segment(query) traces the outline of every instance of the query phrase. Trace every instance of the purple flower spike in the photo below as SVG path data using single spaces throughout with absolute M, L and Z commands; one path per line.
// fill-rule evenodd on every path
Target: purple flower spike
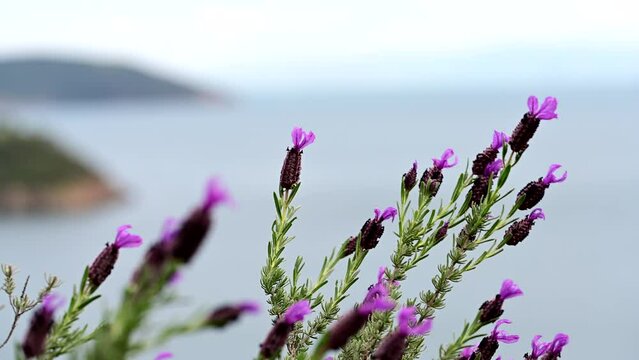
M 484 171 L 484 175 L 487 177 L 492 176 L 490 175 L 495 175 L 503 168 L 504 164 L 502 160 L 501 159 L 497 159 L 487 165 Z
M 504 330 L 497 329 L 503 324 L 510 324 L 512 321 L 505 319 L 499 319 L 496 323 L 491 333 L 491 337 L 496 340 L 500 342 L 509 344 L 517 342 L 519 339 L 518 335 L 507 334 Z
M 159 353 L 155 358 L 155 360 L 164 360 L 168 359 L 173 358 L 173 354 L 170 352 L 161 352 L 163 353 Z
M 284 318 L 287 323 L 292 324 L 302 321 L 305 316 L 311 313 L 310 301 L 306 299 L 297 302 L 292 305 L 288 308 L 284 314 Z
M 414 188 L 417 183 L 417 169 L 418 165 L 417 161 L 414 161 L 412 166 L 409 170 L 408 172 L 403 175 L 403 185 L 405 192 L 409 192 Z
M 529 217 L 531 220 L 535 220 L 540 219 L 545 220 L 545 215 L 542 209 L 540 208 L 536 208 L 530 213 Z
M 432 319 L 428 319 L 418 323 L 415 314 L 416 310 L 415 307 L 409 306 L 411 307 L 405 307 L 400 310 L 398 314 L 399 331 L 406 335 L 424 335 L 432 329 Z
M 561 164 L 552 164 L 549 168 L 547 175 L 543 178 L 542 183 L 547 186 L 551 184 L 552 183 L 559 183 L 565 181 L 567 177 L 567 171 L 565 171 L 563 175 L 560 177 L 558 177 L 553 173 L 560 168 L 561 168 Z
M 300 151 L 309 145 L 313 143 L 315 139 L 315 135 L 312 131 L 304 132 L 302 128 L 298 127 L 294 127 L 291 134 L 293 143 L 295 148 Z
M 523 291 L 521 291 L 519 287 L 515 284 L 513 280 L 509 279 L 507 279 L 503 281 L 500 291 L 500 295 L 501 299 L 505 300 L 511 298 L 512 298 L 523 295 Z
M 211 178 L 208 182 L 206 188 L 205 196 L 202 205 L 202 209 L 207 212 L 221 204 L 225 203 L 229 204 L 232 200 L 227 189 L 223 187 L 219 178 Z
M 143 240 L 140 236 L 128 233 L 128 230 L 133 227 L 130 225 L 123 225 L 118 228 L 116 238 L 114 244 L 118 249 L 123 248 L 133 248 L 138 247 L 142 244 Z
M 557 104 L 557 99 L 554 97 L 546 97 L 540 108 L 538 105 L 538 100 L 536 96 L 530 96 L 528 99 L 528 103 L 529 113 L 534 117 L 540 120 L 551 120 L 556 118 L 559 116 L 556 114 Z
M 49 294 L 44 297 L 42 306 L 34 313 L 28 330 L 25 339 L 22 344 L 22 349 L 26 358 L 30 358 L 39 356 L 45 353 L 46 347 L 46 340 L 54 323 L 54 312 L 63 305 L 64 301 L 63 298 L 55 294 Z
M 374 211 L 375 215 L 375 220 L 381 223 L 381 222 L 390 218 L 392 222 L 393 221 L 398 212 L 396 208 L 392 207 L 387 207 L 382 213 L 381 210 L 376 208 Z
M 206 324 L 213 327 L 223 327 L 230 323 L 239 319 L 240 315 L 245 313 L 254 314 L 259 312 L 259 303 L 251 301 L 247 301 L 236 304 L 218 307 L 209 314 L 206 320 Z
M 491 144 L 491 148 L 495 150 L 499 149 L 506 143 L 510 140 L 509 136 L 503 132 L 499 132 L 495 130 L 493 134 L 493 139 Z
M 442 158 L 433 158 L 433 165 L 440 170 L 441 170 L 445 168 L 449 168 L 455 166 L 458 162 L 458 157 L 456 156 L 452 163 L 447 161 L 454 155 L 454 153 L 453 149 L 449 148 L 444 151 L 444 152 L 441 157 Z
M 540 341 L 542 335 L 537 335 L 532 339 L 531 344 L 532 350 L 530 354 L 525 354 L 523 359 L 530 360 L 537 360 L 543 355 L 547 352 L 551 343 L 544 342 Z

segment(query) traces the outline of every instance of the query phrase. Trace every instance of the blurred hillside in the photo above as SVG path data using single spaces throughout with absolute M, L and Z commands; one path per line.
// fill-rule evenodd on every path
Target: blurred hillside
M 216 98 L 210 94 L 183 83 L 168 79 L 123 65 L 108 65 L 76 61 L 40 58 L 27 58 L 21 59 L 0 61 L 0 101 L 73 101 L 127 99 L 154 98 L 191 98 L 204 96 Z
M 53 143 L 41 135 L 26 135 L 6 127 L 0 127 L 0 163 L 2 167 L 0 171 L 0 211 L 61 210 L 69 210 L 89 207 L 114 197 L 115 193 L 108 185 L 104 183 L 96 173 Z

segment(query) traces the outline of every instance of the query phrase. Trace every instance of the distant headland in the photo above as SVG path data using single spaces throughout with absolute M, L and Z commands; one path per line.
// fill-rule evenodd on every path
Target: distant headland
M 81 101 L 124 100 L 171 98 L 203 98 L 216 101 L 222 99 L 221 95 L 210 91 L 206 91 L 179 81 L 173 80 L 125 65 L 96 63 L 96 62 L 34 57 L 8 60 L 0 60 L 0 102 Z
M 0 212 L 62 211 L 79 210 L 93 207 L 118 196 L 117 192 L 101 179 L 93 170 L 46 138 L 37 134 L 26 134 L 0 124 Z

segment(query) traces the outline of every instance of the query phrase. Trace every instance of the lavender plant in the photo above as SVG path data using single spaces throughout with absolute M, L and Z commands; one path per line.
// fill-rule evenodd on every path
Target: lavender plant
M 536 96 L 528 98 L 528 109 L 510 136 L 495 130 L 490 144 L 459 174 L 449 197 L 432 206 L 449 174 L 459 161 L 453 149 L 446 149 L 419 177 L 417 161 L 401 177 L 397 206 L 378 210 L 356 231 L 335 242 L 332 252 L 325 257 L 316 279 L 301 280 L 304 258 L 296 257 L 289 272 L 285 248 L 296 239 L 292 234 L 299 207 L 295 202 L 301 183 L 303 153 L 315 140 L 315 134 L 297 127 L 292 130 L 292 147 L 288 148 L 282 166 L 278 187 L 273 194 L 275 215 L 266 249 L 266 261 L 261 272 L 260 285 L 265 295 L 272 324 L 256 351 L 255 359 L 335 359 L 347 359 L 408 360 L 418 358 L 425 350 L 428 335 L 436 329 L 435 315 L 446 305 L 447 297 L 466 274 L 490 259 L 523 242 L 531 233 L 536 221 L 545 218 L 544 210 L 537 208 L 551 184 L 566 181 L 567 173 L 555 175 L 560 166 L 552 163 L 546 175 L 530 182 L 512 197 L 514 189 L 507 186 L 510 174 L 521 161 L 541 122 L 557 118 L 557 100 L 548 96 L 540 106 Z M 171 284 L 178 281 L 181 269 L 191 264 L 212 227 L 215 209 L 229 201 L 230 196 L 216 178 L 207 184 L 204 200 L 182 221 L 167 220 L 158 240 L 150 246 L 123 292 L 120 304 L 106 315 L 98 326 L 77 325 L 81 314 L 101 296 L 96 292 L 114 270 L 120 249 L 141 246 L 142 237 L 129 233 L 130 225 L 118 227 L 115 241 L 103 248 L 71 293 L 69 305 L 56 322 L 55 315 L 61 304 L 59 296 L 48 294 L 58 284 L 57 279 L 48 281 L 37 301 L 29 301 L 24 294 L 12 298 L 15 287 L 12 267 L 3 267 L 5 282 L 3 289 L 9 296 L 17 318 L 40 303 L 17 353 L 17 358 L 53 359 L 66 354 L 90 360 L 124 360 L 143 352 L 154 351 L 158 360 L 171 358 L 172 354 L 160 351 L 165 342 L 177 337 L 230 325 L 245 314 L 258 312 L 258 302 L 244 301 L 219 306 L 207 313 L 197 313 L 184 322 L 177 321 L 151 331 L 141 331 L 153 312 L 174 300 Z M 497 295 L 480 305 L 472 321 L 466 322 L 450 344 L 440 345 L 438 355 L 439 360 L 490 360 L 496 355 L 501 345 L 517 343 L 520 336 L 508 333 L 502 328 L 512 321 L 503 318 L 505 301 L 524 294 L 513 280 L 505 279 Z M 388 266 L 382 266 L 361 302 L 351 307 L 343 308 L 352 287 L 361 277 L 360 270 L 370 252 L 384 239 L 385 227 L 396 220 L 395 245 Z M 414 299 L 403 294 L 402 282 L 430 256 L 431 250 L 445 244 L 450 247 L 430 284 Z M 570 339 L 560 332 L 550 343 L 541 342 L 541 334 L 531 340 L 532 349 L 522 355 L 525 360 L 556 360 Z M 340 262 L 347 262 L 341 274 L 335 274 Z M 324 288 L 333 280 L 335 285 L 330 293 Z

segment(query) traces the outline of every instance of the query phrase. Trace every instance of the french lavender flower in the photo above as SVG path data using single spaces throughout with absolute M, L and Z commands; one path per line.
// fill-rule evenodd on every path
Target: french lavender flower
M 495 297 L 494 299 L 484 302 L 480 308 L 480 321 L 483 323 L 489 323 L 494 321 L 500 317 L 504 312 L 502 308 L 504 301 L 508 299 L 523 295 L 523 293 L 517 285 L 511 279 L 507 279 L 502 282 L 500 292 Z
M 542 335 L 537 335 L 532 339 L 531 344 L 532 350 L 530 354 L 526 353 L 524 356 L 524 359 L 529 360 L 538 360 L 541 356 L 545 354 L 550 347 L 551 343 L 544 342 L 540 341 Z
M 277 320 L 264 340 L 260 345 L 260 355 L 268 359 L 279 353 L 280 349 L 283 347 L 287 340 L 288 336 L 293 329 L 295 324 L 303 320 L 305 316 L 311 313 L 310 301 L 305 299 L 297 302 L 290 306 L 282 316 Z
M 518 194 L 518 199 L 525 195 L 525 197 L 518 210 L 527 210 L 532 208 L 541 201 L 545 194 L 545 190 L 553 183 L 560 183 L 566 180 L 567 176 L 567 170 L 561 177 L 557 177 L 554 173 L 562 166 L 559 164 L 551 164 L 545 177 L 540 178 L 536 181 L 532 181 L 525 186 Z
M 222 306 L 216 309 L 210 313 L 206 320 L 206 325 L 214 327 L 223 327 L 232 322 L 236 321 L 243 313 L 257 313 L 259 310 L 259 304 L 255 302 L 243 302 L 238 304 Z
M 461 352 L 459 358 L 458 356 L 457 360 L 469 360 L 473 355 L 477 348 L 477 345 L 472 346 L 464 347 Z
M 519 335 L 509 335 L 504 331 L 498 329 L 501 324 L 510 324 L 512 321 L 505 319 L 501 319 L 496 322 L 495 326 L 490 335 L 483 338 L 477 348 L 470 360 L 475 360 L 479 355 L 479 359 L 491 359 L 495 354 L 499 346 L 499 342 L 508 344 L 517 342 L 519 339 Z
M 231 199 L 229 193 L 221 184 L 218 178 L 211 178 L 207 185 L 204 198 L 200 206 L 194 210 L 188 218 L 182 223 L 174 236 L 174 240 L 171 241 L 170 252 L 172 258 L 183 263 L 188 263 L 193 257 L 202 243 L 211 225 L 211 213 L 214 208 L 226 203 L 230 203 Z
M 303 149 L 315 141 L 315 134 L 311 131 L 305 133 L 301 127 L 294 127 L 291 134 L 293 143 L 293 148 L 287 148 L 287 153 L 281 170 L 280 181 L 280 187 L 284 189 L 291 189 L 295 184 L 299 183 L 301 170 L 301 164 Z
M 424 186 L 426 186 L 430 180 L 430 185 L 427 190 L 431 196 L 436 196 L 440 186 L 443 181 L 443 176 L 442 169 L 449 168 L 454 166 L 458 163 L 458 159 L 457 155 L 452 162 L 447 161 L 454 157 L 454 153 L 453 149 L 448 148 L 444 152 L 440 158 L 433 158 L 433 166 L 424 171 L 421 178 L 420 183 Z
M 484 150 L 483 152 L 478 154 L 473 162 L 472 169 L 472 173 L 479 176 L 483 175 L 487 165 L 495 160 L 502 146 L 509 141 L 510 138 L 503 132 L 494 131 L 493 135 L 493 139 L 491 145 Z
M 328 339 L 325 345 L 327 349 L 338 349 L 344 346 L 352 336 L 356 335 L 364 326 L 368 321 L 372 313 L 386 311 L 393 309 L 395 305 L 394 301 L 389 296 L 390 292 L 389 285 L 384 279 L 385 268 L 381 267 L 378 272 L 378 279 L 377 283 L 371 286 L 361 304 L 355 307 L 340 318 L 330 330 L 328 333 Z
M 480 176 L 476 177 L 472 187 L 470 191 L 471 195 L 471 204 L 479 204 L 487 194 L 489 189 L 488 189 L 491 177 L 494 177 L 503 167 L 503 162 L 501 159 L 497 159 L 485 166 L 484 173 Z
M 535 224 L 535 220 L 540 219 L 545 220 L 545 215 L 541 208 L 536 208 L 528 215 L 527 215 L 522 219 L 513 223 L 507 230 L 505 234 L 505 238 L 507 239 L 506 245 L 515 246 L 526 238 L 529 234 L 533 225 Z
M 26 358 L 32 358 L 44 354 L 46 347 L 46 339 L 54 323 L 54 312 L 63 305 L 64 301 L 61 297 L 56 294 L 49 294 L 44 297 L 41 307 L 36 311 L 31 320 L 30 326 L 28 330 L 24 341 L 22 345 L 22 349 Z
M 383 339 L 373 355 L 373 359 L 378 360 L 400 360 L 405 352 L 407 344 L 407 340 L 409 336 L 421 336 L 429 332 L 432 327 L 432 319 L 427 319 L 421 322 L 418 322 L 415 315 L 415 307 L 403 307 L 398 314 L 398 328 Z
M 127 231 L 133 227 L 130 225 L 122 225 L 117 230 L 115 242 L 111 244 L 107 244 L 100 254 L 96 257 L 89 269 L 88 278 L 93 290 L 97 289 L 106 279 L 111 273 L 117 260 L 120 248 L 132 248 L 139 247 L 142 243 L 142 238 L 137 235 L 131 234 Z
M 561 357 L 561 353 L 564 347 L 568 344 L 569 340 L 569 336 L 567 334 L 559 333 L 555 335 L 553 340 L 548 347 L 546 354 L 543 356 L 542 360 L 556 360 Z
M 417 168 L 418 164 L 416 160 L 409 171 L 403 175 L 403 183 L 404 189 L 407 193 L 411 191 L 415 186 L 417 182 Z
M 438 243 L 445 239 L 445 238 L 447 235 L 448 230 L 449 226 L 449 222 L 447 221 L 443 223 L 443 224 L 437 231 L 435 237 L 435 242 Z
M 358 236 L 352 236 L 347 240 L 348 242 L 344 250 L 343 257 L 345 257 L 355 252 L 357 245 L 358 238 L 360 238 L 360 245 L 362 249 L 369 250 L 376 247 L 384 231 L 384 227 L 382 223 L 386 220 L 391 219 L 392 222 L 397 215 L 397 209 L 393 207 L 388 207 L 383 211 L 376 208 L 374 211 L 375 215 L 374 218 L 367 220 L 362 227 Z
M 531 95 L 528 99 L 528 106 L 529 110 L 523 117 L 511 135 L 509 142 L 511 149 L 516 152 L 521 153 L 528 147 L 528 143 L 535 133 L 540 123 L 540 120 L 551 120 L 558 117 L 556 113 L 557 105 L 557 99 L 553 97 L 547 97 L 539 108 L 537 97 Z

